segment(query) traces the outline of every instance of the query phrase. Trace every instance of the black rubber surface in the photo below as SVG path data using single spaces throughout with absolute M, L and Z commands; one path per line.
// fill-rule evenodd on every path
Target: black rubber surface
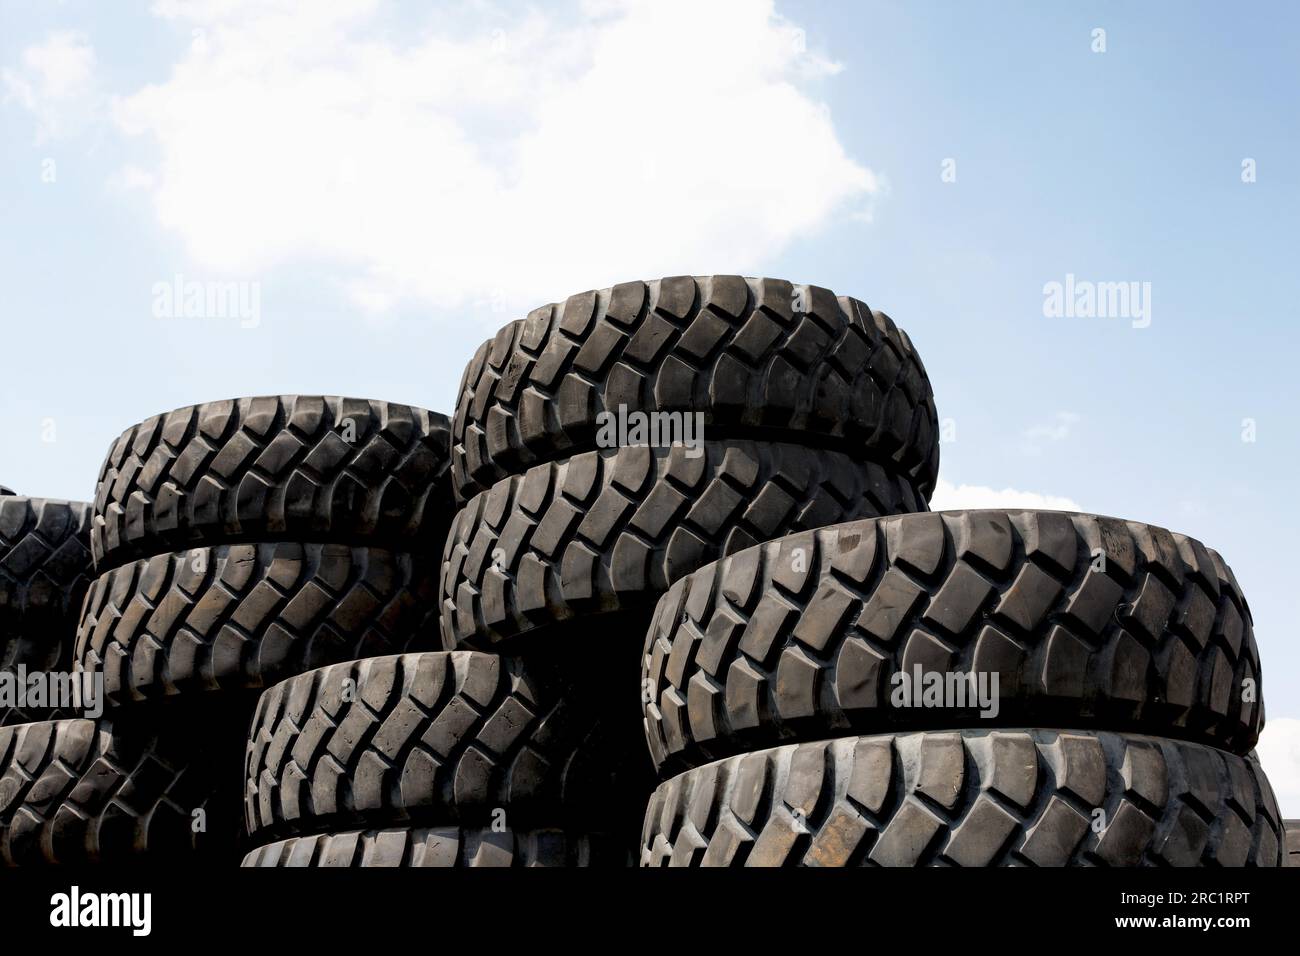
M 580 681 L 572 663 L 522 661 L 493 654 L 454 652 L 401 655 L 336 665 L 290 679 L 263 694 L 250 729 L 246 761 L 246 820 L 248 832 L 260 842 L 296 833 L 317 833 L 368 827 L 461 825 L 521 829 L 561 827 L 586 834 L 627 830 L 626 810 L 642 804 L 653 783 L 629 732 L 626 740 L 610 739 L 607 729 L 614 703 L 591 693 L 595 681 Z
M 221 401 L 177 409 L 129 428 L 113 443 L 101 471 L 95 496 L 92 548 L 100 572 L 130 560 L 201 544 L 209 545 L 247 541 L 332 541 L 437 554 L 451 515 L 448 421 L 444 416 L 419 408 L 388 402 L 327 396 L 268 396 Z
M 27 671 L 70 671 L 71 657 L 78 612 L 92 574 L 89 541 L 91 506 L 85 503 L 7 495 L 0 497 L 0 671 L 17 673 L 20 667 Z M 19 709 L 0 704 L 0 725 L 47 719 L 55 715 L 50 708 Z
M 920 865 L 1277 866 L 1282 862 L 1281 822 L 1273 793 L 1256 761 L 1191 743 L 1120 734 L 1035 730 L 969 730 L 860 737 L 793 745 L 730 758 L 680 774 L 657 788 L 648 808 L 642 843 L 642 865 L 717 866 L 916 866 Z
M 198 714 L 133 710 L 98 720 L 78 719 L 31 723 L 0 729 L 0 862 L 8 865 L 54 863 L 234 863 L 239 857 L 242 828 L 238 810 L 238 729 L 247 724 L 248 709 L 239 707 L 209 708 Z
M 685 411 L 703 413 L 706 436 L 715 439 L 799 440 L 810 446 L 836 448 L 858 459 L 877 461 L 912 479 L 926 500 L 933 489 L 939 461 L 937 422 L 930 383 L 909 338 L 885 314 L 816 286 L 796 286 L 784 280 L 686 276 L 634 282 L 572 296 L 562 304 L 544 306 L 506 327 L 480 347 L 466 369 L 453 422 L 453 468 L 456 491 L 463 501 L 536 463 L 559 460 L 594 448 L 601 412 Z
M 646 641 L 642 674 L 647 738 L 654 761 L 669 771 L 748 749 L 857 732 L 968 726 L 1090 727 L 1193 739 L 1245 754 L 1253 747 L 1263 723 L 1259 660 L 1246 601 L 1224 560 L 1193 539 L 1148 525 L 1091 515 L 1028 511 L 974 511 L 919 514 L 853 522 L 790 537 L 741 552 L 678 581 L 660 601 Z M 931 707 L 897 706 L 895 675 L 914 675 L 972 674 L 998 677 L 997 714 L 951 697 Z
M 107 694 L 114 703 L 196 692 L 263 687 L 326 664 L 411 650 L 439 649 L 435 558 L 339 544 L 270 543 L 196 548 L 131 562 L 98 577 L 88 595 L 77 636 L 75 658 L 79 669 L 103 672 Z
M 511 831 L 439 827 L 430 828 L 353 831 L 291 838 L 260 847 L 245 856 L 243 867 L 563 867 L 611 866 L 626 865 L 626 855 L 605 840 L 555 830 Z
M 458 512 L 447 540 L 440 586 L 444 638 L 448 645 L 489 647 L 511 637 L 574 619 L 614 612 L 643 611 L 642 630 L 653 603 L 673 580 L 721 556 L 788 533 L 860 517 L 925 510 L 925 501 L 910 484 L 877 465 L 858 464 L 841 454 L 781 443 L 708 440 L 698 449 L 633 446 L 579 454 L 565 461 L 540 465 L 498 483 Z

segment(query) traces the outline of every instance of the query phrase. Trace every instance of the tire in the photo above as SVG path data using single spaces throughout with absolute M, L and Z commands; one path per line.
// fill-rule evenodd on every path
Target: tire
M 458 512 L 446 544 L 440 586 L 444 638 L 451 645 L 487 648 L 525 632 L 541 633 L 548 627 L 580 616 L 629 611 L 643 612 L 634 625 L 643 633 L 655 600 L 675 579 L 723 555 L 790 532 L 865 516 L 924 510 L 925 502 L 907 481 L 895 478 L 878 465 L 856 464 L 844 455 L 786 444 L 744 441 L 707 441 L 693 459 L 685 447 L 630 446 L 580 454 L 568 460 L 536 466 L 523 475 L 505 479 Z
M 78 670 L 104 673 L 106 693 L 114 704 L 206 691 L 261 688 L 316 667 L 366 656 L 440 647 L 434 559 L 377 549 L 336 544 L 269 543 L 198 548 L 132 562 L 98 577 L 87 598 L 76 639 L 75 658 Z
M 17 673 L 20 667 L 27 671 L 70 671 L 71 655 L 78 613 L 92 575 L 89 542 L 90 504 L 7 495 L 0 498 L 0 672 Z M 46 719 L 55 713 L 49 708 L 20 709 L 0 704 L 0 726 Z
M 236 859 L 241 830 L 238 814 L 237 761 L 239 713 L 210 710 L 199 717 L 145 716 L 49 721 L 0 728 L 0 863 L 7 865 L 157 862 Z M 195 834 L 198 810 L 206 829 Z
M 591 834 L 636 828 L 619 814 L 653 787 L 649 773 L 633 781 L 619 774 L 635 740 L 611 741 L 602 736 L 611 700 L 599 700 L 573 684 L 573 666 L 532 664 L 488 654 L 457 652 L 391 656 L 335 665 L 282 682 L 262 696 L 250 728 L 245 769 L 245 816 L 248 833 L 260 843 L 296 834 L 395 826 L 556 827 Z
M 929 865 L 1278 866 L 1281 862 L 1281 829 L 1276 801 L 1258 762 L 1196 744 L 1135 735 L 1037 730 L 968 730 L 860 737 L 793 745 L 734 757 L 680 774 L 657 788 L 648 808 L 642 843 L 642 865 L 727 866 L 906 866 Z
M 765 544 L 729 557 L 678 581 L 660 601 L 647 638 L 642 671 L 646 736 L 654 762 L 666 773 L 738 752 L 844 734 L 961 726 L 1081 727 L 1193 739 L 1243 754 L 1252 748 L 1264 721 L 1258 655 L 1247 604 L 1224 560 L 1193 539 L 1144 524 L 1090 515 L 1027 511 L 971 511 L 910 515 L 854 522 Z M 895 675 L 915 675 L 917 666 L 933 674 L 998 674 L 997 715 L 983 719 L 979 707 L 895 707 Z M 1259 703 L 1244 699 L 1248 679 Z
M 565 303 L 544 306 L 505 327 L 478 349 L 462 380 L 453 426 L 453 482 L 462 501 L 531 466 L 594 449 L 601 413 L 619 410 L 700 412 L 710 437 L 798 441 L 884 464 L 913 481 L 927 500 L 933 490 L 939 459 L 937 420 L 930 383 L 909 338 L 887 316 L 858 301 L 815 286 L 795 286 L 782 280 L 687 276 L 623 284 L 570 297 Z
M 245 856 L 242 867 L 552 867 L 626 865 L 626 855 L 600 840 L 553 830 L 517 832 L 442 827 L 432 828 L 355 831 L 290 838 L 260 847 Z
M 97 569 L 102 572 L 129 561 L 194 545 L 286 540 L 329 541 L 438 554 L 451 512 L 448 460 L 449 425 L 445 417 L 419 408 L 386 402 L 323 396 L 273 396 L 230 400 L 187 407 L 153 417 L 121 434 L 108 453 L 97 487 L 91 543 Z

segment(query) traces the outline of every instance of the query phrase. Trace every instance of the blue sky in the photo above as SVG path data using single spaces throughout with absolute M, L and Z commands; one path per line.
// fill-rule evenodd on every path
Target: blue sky
M 1300 10 L 1291 4 L 1097 3 L 640 3 L 402 5 L 368 0 L 329 0 L 289 17 L 278 2 L 0 3 L 0 285 L 4 292 L 0 481 L 26 493 L 87 499 L 105 448 L 124 426 L 169 407 L 248 393 L 325 392 L 388 398 L 450 411 L 462 367 L 482 338 L 531 306 L 620 280 L 686 272 L 764 274 L 828 286 L 891 313 L 920 348 L 952 439 L 943 446 L 944 504 L 1051 503 L 1153 522 L 1201 538 L 1232 564 L 1254 611 L 1270 726 L 1264 761 L 1292 816 L 1300 812 L 1300 648 L 1289 629 L 1300 616 L 1293 501 L 1298 452 L 1296 221 L 1300 221 Z M 1044 284 L 1080 281 L 1149 283 L 1149 326 L 1125 317 L 1046 317 Z M 154 288 L 179 276 L 203 283 L 238 281 L 258 295 L 258 321 L 155 315 Z

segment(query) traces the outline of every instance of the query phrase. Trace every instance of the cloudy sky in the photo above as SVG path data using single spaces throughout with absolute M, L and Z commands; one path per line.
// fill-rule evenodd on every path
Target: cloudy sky
M 621 0 L 552 3 L 227 0 L 39 4 L 0 0 L 0 287 L 4 288 L 0 388 L 0 480 L 24 493 L 89 498 L 102 453 L 122 427 L 169 407 L 243 394 L 319 391 L 387 398 L 450 411 L 463 363 L 496 327 L 536 305 L 623 280 L 686 273 L 765 274 L 824 285 L 888 311 L 912 336 L 933 379 L 945 436 L 939 506 L 1031 505 L 1088 510 L 1149 521 L 1199 537 L 1231 562 L 1250 600 L 1263 659 L 1269 728 L 1260 752 L 1289 815 L 1300 816 L 1300 645 L 1289 631 L 1300 618 L 1294 478 L 1300 457 L 1295 223 L 1300 219 L 1300 10 L 1285 4 L 1020 4 Z M 1050 284 L 1137 283 L 1120 315 L 1050 307 Z M 234 314 L 192 318 L 167 289 L 237 289 Z

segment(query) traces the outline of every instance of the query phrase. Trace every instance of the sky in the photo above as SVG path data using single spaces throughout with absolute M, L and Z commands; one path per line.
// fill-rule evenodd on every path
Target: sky
M 1134 518 L 1194 536 L 1225 555 L 1249 599 L 1262 658 L 1268 727 L 1259 751 L 1287 816 L 1300 816 L 1300 645 L 1289 630 L 1300 617 L 1295 479 L 1300 453 L 1295 222 L 1300 220 L 1300 11 L 1292 4 L 1140 3 L 774 2 L 770 0 L 399 3 L 380 0 L 160 0 L 154 3 L 0 2 L 0 482 L 28 495 L 89 499 L 106 448 L 127 425 L 172 407 L 246 394 L 331 393 L 390 399 L 450 412 L 464 364 L 497 327 L 538 305 L 629 279 L 716 272 L 774 276 L 828 287 L 885 311 L 907 330 L 931 375 L 944 436 L 937 507 L 1054 507 Z

